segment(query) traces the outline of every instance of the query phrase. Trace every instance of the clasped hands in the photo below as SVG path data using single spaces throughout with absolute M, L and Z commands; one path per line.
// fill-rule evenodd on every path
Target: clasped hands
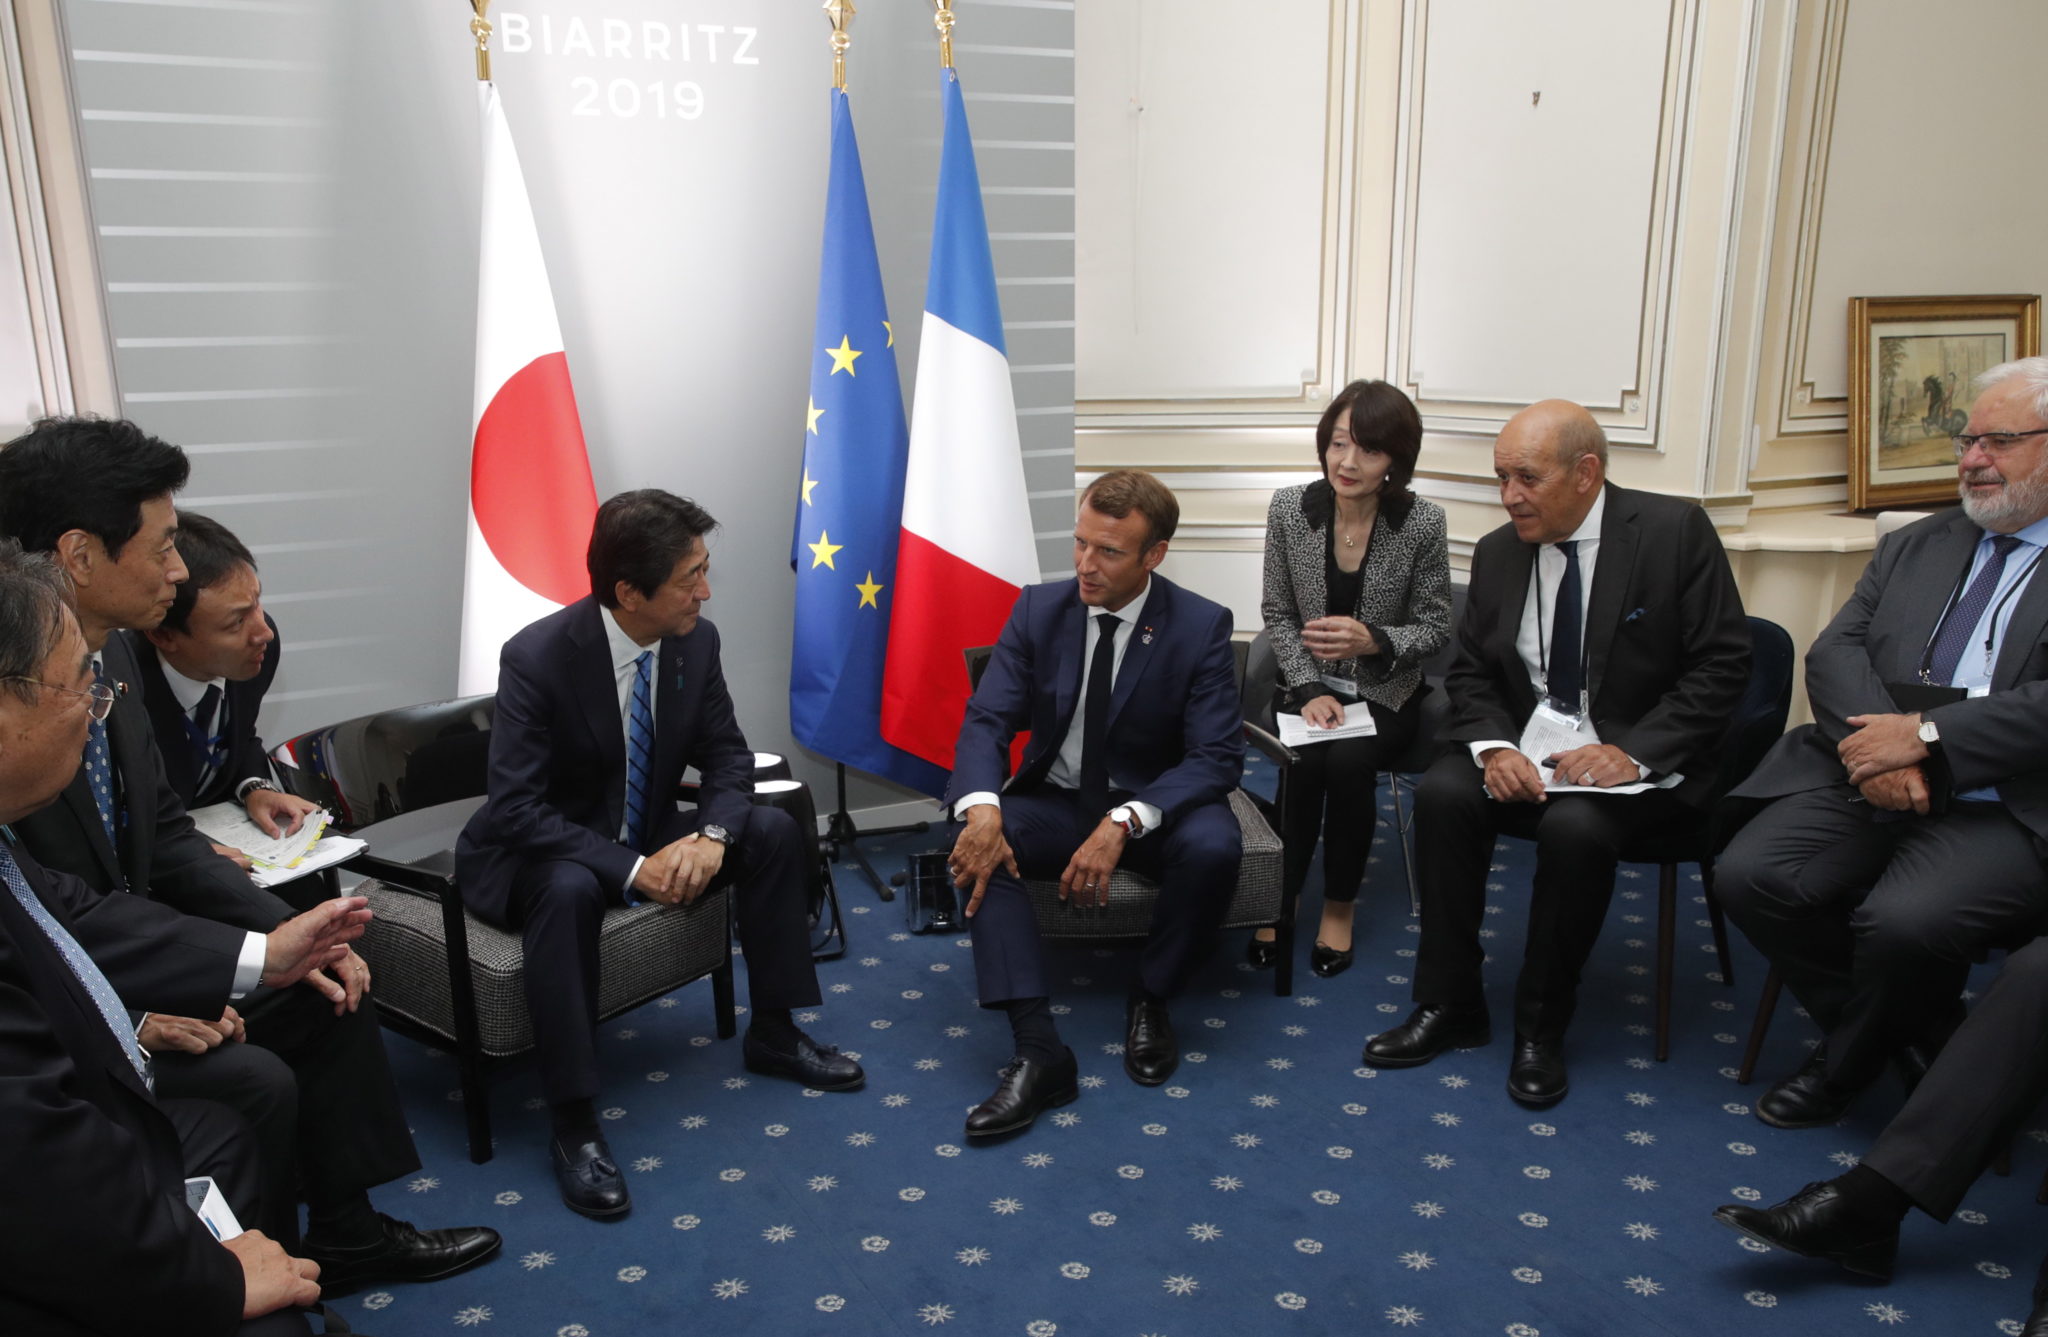
M 1596 742 L 1547 757 L 1559 777 L 1568 784 L 1603 788 L 1636 783 L 1641 779 L 1641 768 L 1621 748 Z M 1496 801 L 1541 803 L 1546 800 L 1546 781 L 1540 769 L 1516 748 L 1499 746 L 1482 754 L 1485 791 Z
M 360 937 L 371 916 L 365 897 L 332 899 L 286 921 L 265 937 L 265 956 L 260 983 L 279 989 L 303 981 L 334 1003 L 336 1014 L 355 1010 L 370 986 L 370 969 L 348 944 Z M 227 1007 L 217 1022 L 149 1013 L 137 1034 L 138 1043 L 151 1053 L 178 1052 L 201 1054 L 226 1042 L 246 1040 L 245 1022 L 233 1007 Z
M 1930 755 L 1918 732 L 1922 718 L 1917 713 L 1849 716 L 1846 721 L 1854 730 L 1836 746 L 1850 783 L 1857 786 L 1864 799 L 1880 809 L 1926 815 L 1931 811 L 1930 789 L 1921 763 Z
M 1301 629 L 1301 640 L 1304 648 L 1316 659 L 1333 661 L 1378 654 L 1381 649 L 1369 629 L 1356 619 L 1348 616 L 1326 616 L 1307 621 Z
M 668 905 L 691 904 L 720 872 L 727 848 L 722 841 L 707 838 L 693 832 L 643 859 L 633 878 L 634 890 L 647 898 Z
M 963 914 L 970 919 L 978 912 L 990 878 L 999 866 L 1014 876 L 1019 875 L 1013 852 L 1003 834 L 1000 809 L 992 804 L 980 804 L 969 809 L 964 825 L 949 856 L 948 866 L 956 888 L 972 888 Z M 1106 816 L 1072 856 L 1060 877 L 1059 898 L 1083 909 L 1107 906 L 1110 880 L 1120 860 L 1128 836 L 1122 826 Z

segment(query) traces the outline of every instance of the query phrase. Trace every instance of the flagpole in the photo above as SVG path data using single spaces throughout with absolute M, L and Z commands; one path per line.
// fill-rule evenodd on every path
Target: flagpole
M 952 69 L 954 65 L 952 47 L 952 30 L 956 17 L 952 10 L 953 0 L 932 0 L 934 8 L 934 25 L 940 36 L 940 61 L 942 68 Z
M 837 863 L 849 854 L 884 902 L 896 899 L 890 881 L 880 875 L 857 843 L 864 835 L 874 837 L 927 831 L 931 823 L 925 822 L 879 828 L 862 832 L 847 806 L 847 765 L 835 761 L 835 808 L 828 818 L 825 839 L 830 857 Z M 852 0 L 824 0 L 822 7 L 831 24 L 830 48 L 833 54 L 833 87 L 843 94 L 846 90 L 846 53 L 852 42 L 848 28 L 857 11 Z
M 469 26 L 475 40 L 477 77 L 480 82 L 490 82 L 492 77 L 490 63 L 489 40 L 493 32 L 493 27 L 486 16 L 491 0 L 470 0 L 474 15 Z

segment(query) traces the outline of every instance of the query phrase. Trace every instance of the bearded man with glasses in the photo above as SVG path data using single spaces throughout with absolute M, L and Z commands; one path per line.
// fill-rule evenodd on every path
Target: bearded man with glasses
M 1969 966 L 1992 948 L 2017 946 L 2041 931 L 2048 902 L 2048 581 L 2039 571 L 2048 539 L 2048 358 L 2028 357 L 1984 372 L 1965 432 L 1956 436 L 1961 508 L 1926 518 L 1881 540 L 1851 598 L 1813 644 L 1805 663 L 1814 723 L 1788 733 L 1735 795 L 1771 801 L 1737 837 L 1717 868 L 1717 890 L 1729 915 L 1770 960 L 1825 1036 L 1807 1063 L 1757 1100 L 1757 1117 L 1783 1129 L 1830 1125 L 1895 1060 L 1910 1088 L 1963 1017 L 1961 994 Z M 1900 1192 L 1877 1172 L 1860 1166 L 1848 1196 Z M 1829 1257 L 1828 1220 L 1800 1224 L 1817 1232 L 1812 1249 Z M 2034 1045 L 2038 1036 L 2013 1035 L 2013 1045 Z

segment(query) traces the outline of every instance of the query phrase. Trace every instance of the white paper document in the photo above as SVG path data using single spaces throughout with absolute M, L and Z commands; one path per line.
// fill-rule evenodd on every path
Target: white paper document
M 259 864 L 250 876 L 259 887 L 272 888 L 337 864 L 368 848 L 368 842 L 352 837 L 329 835 L 322 837 L 307 855 L 294 866 L 273 868 Z
M 186 1205 L 199 1217 L 216 1239 L 224 1242 L 240 1235 L 243 1231 L 232 1209 L 211 1177 L 201 1176 L 185 1180 Z
M 1552 756 L 1599 743 L 1597 732 L 1589 719 L 1565 715 L 1546 705 L 1539 705 L 1525 729 L 1517 750 L 1534 763 L 1545 777 L 1545 791 L 1550 794 L 1592 793 L 1615 795 L 1624 795 L 1674 787 L 1683 780 L 1682 775 L 1672 774 L 1654 781 L 1644 780 L 1626 784 L 1607 786 L 1572 784 L 1547 761 Z
M 1278 713 L 1277 718 L 1279 739 L 1288 747 L 1297 747 L 1347 738 L 1375 736 L 1378 729 L 1366 702 L 1357 702 L 1345 707 L 1343 721 L 1333 729 L 1309 725 L 1300 714 Z
M 306 815 L 297 832 L 276 837 L 265 834 L 237 802 L 223 802 L 195 810 L 190 814 L 199 830 L 212 841 L 241 851 L 261 867 L 290 868 L 299 863 L 318 842 L 329 820 L 327 812 L 317 810 Z

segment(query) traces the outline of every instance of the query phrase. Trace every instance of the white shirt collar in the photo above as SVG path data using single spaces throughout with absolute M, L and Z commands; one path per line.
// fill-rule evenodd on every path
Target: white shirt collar
M 643 652 L 656 649 L 656 645 L 641 646 L 617 624 L 615 610 L 600 608 L 600 619 L 605 631 L 611 654 L 611 662 L 616 670 L 622 670 L 634 663 Z
M 1569 541 L 1598 541 L 1601 536 L 1601 527 L 1604 517 L 1606 483 L 1602 482 L 1592 505 L 1581 524 L 1569 537 Z
M 1149 598 L 1151 578 L 1148 574 L 1145 586 L 1122 609 L 1110 614 L 1127 625 L 1135 625 Z M 1093 608 L 1088 610 L 1091 621 L 1098 614 L 1108 610 Z
M 152 653 L 156 653 L 167 683 L 184 714 L 190 715 L 202 699 L 208 687 L 220 687 L 224 695 L 226 679 L 219 677 L 204 681 L 192 679 L 175 668 L 161 653 L 152 647 Z

